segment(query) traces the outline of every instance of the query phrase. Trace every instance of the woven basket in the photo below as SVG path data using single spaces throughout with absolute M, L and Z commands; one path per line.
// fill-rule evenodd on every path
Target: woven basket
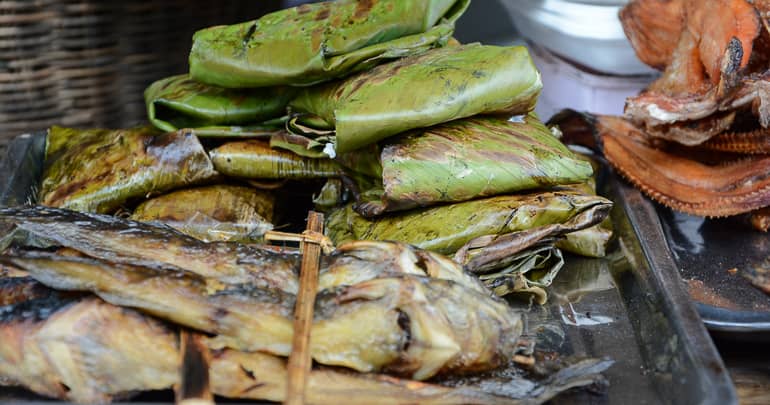
M 0 0 L 0 148 L 12 137 L 21 133 L 45 129 L 55 124 L 77 127 L 124 127 L 146 123 L 143 91 L 152 82 L 164 77 L 185 72 L 192 34 L 197 30 L 212 25 L 232 23 L 255 18 L 280 6 L 280 1 L 226 0 L 216 2 L 175 0 L 109 2 L 101 0 Z

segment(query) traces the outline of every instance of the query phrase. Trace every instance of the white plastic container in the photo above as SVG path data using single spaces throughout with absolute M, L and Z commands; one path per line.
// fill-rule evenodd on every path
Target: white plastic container
M 579 65 L 587 67 L 591 70 L 616 75 L 627 75 L 650 74 L 653 70 L 639 61 L 625 35 L 618 17 L 618 12 L 629 0 L 503 0 L 502 4 L 507 8 L 518 30 L 523 37 Z
M 567 108 L 600 114 L 617 115 L 622 115 L 626 97 L 637 94 L 651 82 L 655 79 L 655 75 L 639 75 L 629 76 L 603 75 L 598 73 L 585 71 L 543 48 L 533 44 L 529 44 L 531 55 L 542 76 L 543 88 L 536 107 L 536 111 L 542 120 L 546 120 L 562 109 Z

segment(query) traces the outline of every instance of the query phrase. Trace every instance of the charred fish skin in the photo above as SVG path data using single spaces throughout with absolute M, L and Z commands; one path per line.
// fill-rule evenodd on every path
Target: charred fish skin
M 228 283 L 241 283 L 248 282 L 293 293 L 297 291 L 297 278 L 296 273 L 299 263 L 298 256 L 284 255 L 249 245 L 218 243 L 206 243 L 180 233 L 172 228 L 118 218 L 105 215 L 84 213 L 63 209 L 36 206 L 26 207 L 0 208 L 0 222 L 11 223 L 24 230 L 67 247 L 78 250 L 90 256 L 113 262 L 173 270 L 183 269 L 210 278 L 215 278 Z

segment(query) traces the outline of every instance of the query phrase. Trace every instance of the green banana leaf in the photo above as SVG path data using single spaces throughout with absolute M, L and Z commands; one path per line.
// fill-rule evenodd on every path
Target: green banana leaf
M 532 114 L 513 122 L 499 117 L 481 116 L 458 120 L 425 129 L 413 130 L 402 136 L 386 140 L 379 155 L 372 158 L 371 148 L 353 152 L 339 157 L 343 165 L 356 168 L 353 178 L 358 184 L 359 199 L 354 207 L 359 214 L 368 217 L 378 216 L 385 212 L 403 210 L 446 202 L 455 202 L 525 190 L 586 181 L 590 178 L 593 169 L 589 163 L 579 158 L 565 146 Z M 365 173 L 380 176 L 371 180 L 363 178 Z M 380 167 L 370 167 L 378 162 Z
M 452 35 L 455 22 L 467 8 L 470 0 L 339 0 L 299 6 L 268 14 L 256 20 L 233 25 L 209 27 L 195 33 L 189 59 L 191 76 L 194 80 L 223 87 L 236 88 L 284 85 L 310 85 L 366 69 L 387 60 L 420 53 L 435 46 L 443 46 Z
M 43 205 L 97 213 L 111 213 L 129 200 L 207 181 L 217 177 L 211 162 L 197 138 L 187 131 L 161 133 L 152 128 L 143 128 L 119 130 L 95 129 L 83 130 L 53 126 L 48 133 L 42 182 L 38 201 Z
M 511 256 L 509 265 L 493 272 L 478 275 L 480 280 L 498 296 L 506 296 L 510 295 L 528 300 L 532 298 L 536 304 L 542 305 L 546 303 L 548 296 L 546 288 L 550 286 L 556 276 L 564 265 L 564 259 L 561 251 L 550 242 L 535 246 Z
M 209 153 L 215 169 L 226 176 L 254 179 L 299 179 L 322 178 L 339 176 L 340 170 L 338 164 L 329 159 L 317 159 L 302 157 L 288 151 L 271 148 L 267 142 L 252 139 L 240 141 L 230 142 L 213 149 Z
M 164 131 L 173 131 L 183 128 L 194 128 L 197 136 L 247 136 L 262 135 L 277 126 L 283 126 L 283 122 L 280 118 L 286 114 L 286 106 L 297 90 L 289 87 L 274 87 L 250 90 L 242 89 L 228 89 L 202 84 L 191 79 L 186 74 L 165 78 L 152 83 L 145 91 L 144 96 L 149 120 L 154 126 Z
M 274 198 L 272 193 L 242 186 L 224 185 L 213 185 L 175 191 L 143 202 L 134 211 L 130 219 L 140 221 L 151 221 L 163 223 L 202 241 L 261 242 L 266 231 L 273 229 L 272 221 L 274 205 Z
M 606 256 L 608 243 L 611 239 L 613 234 L 610 219 L 608 218 L 603 222 L 592 227 L 564 235 L 564 238 L 557 241 L 556 246 L 563 250 L 576 254 L 591 257 L 602 257 Z
M 356 213 L 350 204 L 331 213 L 326 224 L 327 234 L 335 244 L 353 240 L 393 240 L 407 243 L 443 254 L 451 254 L 473 239 L 487 235 L 500 235 L 551 224 L 564 223 L 579 214 L 594 207 L 612 205 L 611 201 L 602 197 L 570 191 L 550 191 L 521 195 L 505 195 L 441 206 L 419 209 L 373 219 L 368 219 Z
M 345 203 L 348 199 L 348 191 L 340 178 L 329 178 L 320 191 L 318 195 L 314 196 L 313 201 L 316 211 L 327 212 Z
M 527 113 L 533 109 L 542 86 L 540 76 L 525 47 L 503 47 L 472 44 L 431 50 L 423 54 L 382 65 L 339 82 L 303 89 L 289 105 L 296 112 L 310 114 L 309 119 L 301 115 L 290 121 L 289 129 L 298 134 L 303 134 L 307 128 L 327 131 L 326 135 L 334 144 L 334 153 L 343 154 L 407 130 L 426 127 L 479 114 L 498 114 L 510 116 Z M 307 134 L 312 137 L 318 134 Z

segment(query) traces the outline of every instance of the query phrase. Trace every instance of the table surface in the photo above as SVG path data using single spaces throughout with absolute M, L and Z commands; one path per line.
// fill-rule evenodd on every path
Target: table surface
M 763 405 L 770 404 L 770 346 L 759 343 L 749 343 L 720 338 L 714 339 L 717 347 L 734 382 L 741 405 Z M 5 155 L 5 146 L 0 144 L 0 157 Z

